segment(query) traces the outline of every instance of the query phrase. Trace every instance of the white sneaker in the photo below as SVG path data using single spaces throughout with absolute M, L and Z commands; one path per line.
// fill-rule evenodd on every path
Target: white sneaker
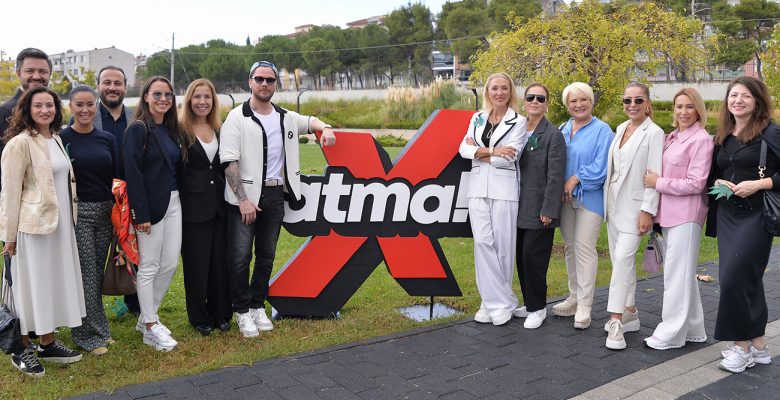
M 264 308 L 256 309 L 249 308 L 249 313 L 256 326 L 259 331 L 269 331 L 273 329 L 273 324 L 267 316 Z
M 160 324 L 155 324 L 149 329 L 144 331 L 143 338 L 143 342 L 159 351 L 166 352 L 171 350 L 178 344 L 169 334 L 168 335 Z
M 141 317 L 139 317 L 135 328 L 139 333 L 143 333 L 146 329 L 146 324 L 142 322 L 141 321 Z M 156 325 L 160 325 L 166 334 L 170 336 L 172 333 L 169 329 L 158 320 Z
M 236 313 L 236 318 L 239 330 L 243 337 L 255 337 L 259 335 L 256 324 L 254 322 L 249 312 L 245 313 Z
M 513 316 L 517 318 L 526 318 L 529 316 L 529 312 L 527 311 L 526 306 L 522 306 L 524 307 L 516 308 L 513 312 Z
M 734 373 L 738 373 L 742 372 L 747 368 L 755 367 L 755 361 L 750 351 L 745 351 L 739 346 L 734 346 L 727 354 L 725 358 L 719 363 L 718 367 L 724 370 Z
M 635 332 L 640 330 L 641 326 L 638 316 L 638 310 L 632 314 L 626 309 L 622 315 L 621 322 L 623 324 L 623 328 L 624 332 Z M 609 321 L 607 321 L 604 326 L 604 329 L 607 333 L 609 330 Z
M 498 315 L 494 317 L 491 317 L 492 323 L 495 326 L 500 326 L 505 324 L 509 322 L 512 318 L 513 313 L 511 311 L 503 314 Z
M 610 319 L 608 323 L 609 325 L 609 330 L 608 335 L 606 341 L 606 347 L 613 350 L 621 350 L 626 348 L 626 343 L 624 339 L 624 335 L 622 321 L 615 319 Z
M 577 298 L 570 295 L 566 300 L 560 303 L 556 304 L 552 307 L 553 315 L 565 317 L 575 315 L 577 308 Z
M 539 328 L 545 319 L 547 314 L 545 308 L 539 310 L 529 313 L 524 323 L 524 328 L 529 329 L 534 329 Z
M 493 322 L 490 316 L 484 308 L 480 308 L 477 312 L 474 317 L 474 321 L 478 323 L 482 323 L 485 324 Z

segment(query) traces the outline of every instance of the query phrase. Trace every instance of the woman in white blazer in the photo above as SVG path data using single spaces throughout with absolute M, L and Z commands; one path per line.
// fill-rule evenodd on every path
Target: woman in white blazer
M 641 238 L 652 229 L 653 219 L 658 210 L 659 196 L 655 189 L 644 187 L 644 175 L 648 169 L 661 171 L 664 133 L 651 119 L 652 113 L 649 90 L 646 85 L 634 82 L 626 87 L 623 99 L 624 111 L 630 119 L 618 127 L 616 136 L 611 145 L 608 157 L 607 178 L 604 187 L 604 196 L 612 272 L 607 310 L 612 314 L 605 328 L 608 332 L 605 347 L 616 350 L 625 349 L 624 331 L 639 331 L 638 313 L 635 306 L 635 296 L 636 280 L 635 257 Z
M 506 73 L 498 73 L 490 76 L 485 84 L 483 96 L 483 109 L 474 114 L 459 150 L 462 157 L 473 160 L 468 187 L 469 214 L 474 240 L 476 280 L 482 301 L 479 311 L 475 314 L 475 322 L 505 325 L 512 317 L 512 313 L 518 305 L 518 300 L 512 289 L 513 265 L 515 256 L 516 224 L 519 196 L 518 174 L 515 161 L 523 149 L 527 138 L 525 131 L 526 119 L 517 113 L 517 94 L 511 78 Z

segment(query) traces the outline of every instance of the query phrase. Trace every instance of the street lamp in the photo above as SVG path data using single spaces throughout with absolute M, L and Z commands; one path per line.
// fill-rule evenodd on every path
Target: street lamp
M 300 99 L 303 93 L 310 90 L 307 88 L 301 88 L 298 93 L 297 98 L 297 111 L 300 115 Z

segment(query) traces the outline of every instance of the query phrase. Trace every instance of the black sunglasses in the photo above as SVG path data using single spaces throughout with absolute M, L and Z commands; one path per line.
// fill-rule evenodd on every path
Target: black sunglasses
M 642 98 L 638 98 L 640 97 L 633 99 L 634 104 L 640 105 L 643 104 L 645 100 Z M 630 98 L 625 98 L 621 101 L 626 105 L 630 105 L 632 103 L 632 99 Z
M 252 78 L 257 84 L 262 84 L 264 80 L 267 84 L 272 85 L 276 82 L 276 78 L 272 77 L 266 77 L 256 76 Z
M 538 95 L 530 94 L 525 96 L 525 101 L 526 101 L 530 103 L 531 101 L 532 103 L 535 98 L 539 103 L 545 103 L 547 99 L 548 98 L 544 95 Z
M 172 100 L 174 96 L 173 92 L 162 92 L 156 91 L 151 93 L 152 96 L 154 100 L 158 101 L 165 97 L 166 100 Z

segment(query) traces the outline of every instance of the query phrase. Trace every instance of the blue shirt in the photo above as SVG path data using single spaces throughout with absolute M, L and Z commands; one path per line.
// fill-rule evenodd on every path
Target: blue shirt
M 117 148 L 117 153 L 122 155 L 123 136 L 128 124 L 124 110 L 120 115 L 119 119 L 115 120 L 109 110 L 100 102 L 98 106 L 98 111 L 102 121 L 102 129 L 107 132 L 113 134 Z
M 70 125 L 59 133 L 73 166 L 76 177 L 76 191 L 80 201 L 91 202 L 112 201 L 113 197 L 111 190 L 113 178 L 117 175 L 118 165 L 118 156 L 113 135 L 102 130 L 94 129 L 89 133 L 85 134 L 77 132 Z
M 162 124 L 158 124 L 152 127 L 153 135 L 156 135 L 158 142 L 161 146 L 171 168 L 171 172 L 173 177 L 172 186 L 169 190 L 174 191 L 178 190 L 178 184 L 176 178 L 176 173 L 175 166 L 182 161 L 182 157 L 181 150 L 178 144 L 175 143 L 167 132 L 165 128 Z M 151 143 L 147 144 L 151 146 Z
M 604 214 L 603 203 L 603 186 L 607 173 L 609 148 L 614 135 L 609 125 L 594 116 L 589 123 L 577 131 L 572 139 L 571 136 L 573 119 L 569 120 L 561 129 L 566 144 L 567 156 L 565 175 L 566 180 L 576 175 L 580 182 L 574 189 L 572 194 L 577 204 L 599 215 L 603 218 Z

